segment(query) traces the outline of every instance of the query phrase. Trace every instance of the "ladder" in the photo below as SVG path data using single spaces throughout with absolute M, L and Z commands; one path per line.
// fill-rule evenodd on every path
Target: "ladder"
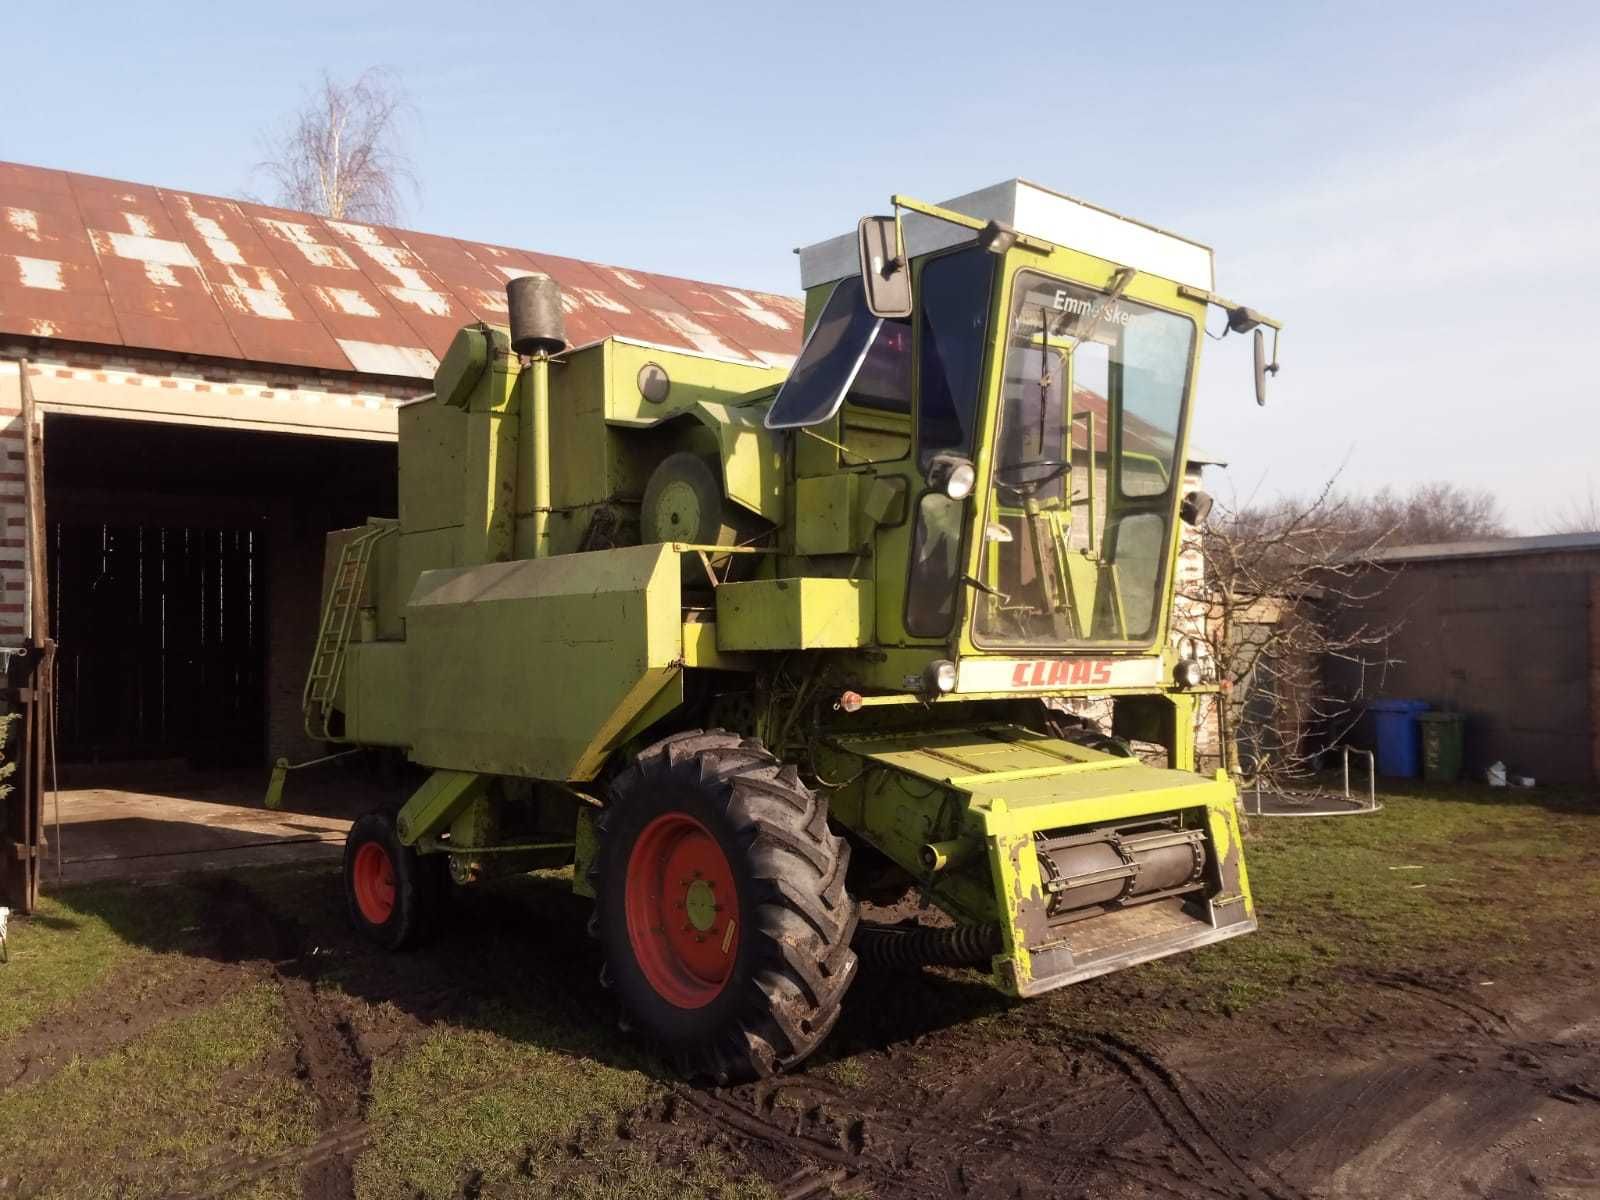
M 348 645 L 366 582 L 367 572 L 377 541 L 396 531 L 397 525 L 372 526 L 350 538 L 342 547 L 322 613 L 316 645 L 303 692 L 302 703 L 306 732 L 311 739 L 325 742 L 337 740 L 331 730 L 333 707 L 342 675 Z

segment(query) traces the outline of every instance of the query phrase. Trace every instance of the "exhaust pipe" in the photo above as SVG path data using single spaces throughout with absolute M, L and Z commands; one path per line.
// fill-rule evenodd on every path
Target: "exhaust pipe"
M 549 357 L 566 349 L 560 287 L 550 276 L 532 273 L 509 281 L 506 288 L 512 349 L 529 359 L 530 382 L 529 395 L 531 446 L 533 463 L 532 498 L 533 550 L 535 558 L 549 555 L 548 528 L 551 509 L 551 473 L 549 427 Z

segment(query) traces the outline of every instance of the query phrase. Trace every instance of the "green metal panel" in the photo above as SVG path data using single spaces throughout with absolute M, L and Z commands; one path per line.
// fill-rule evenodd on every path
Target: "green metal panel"
M 715 430 L 720 444 L 724 489 L 729 498 L 775 524 L 783 520 L 783 457 L 779 450 L 776 435 L 763 426 L 764 408 L 739 408 L 720 404 L 700 403 L 692 412 Z
M 402 641 L 374 641 L 352 644 L 347 651 L 347 660 L 341 685 L 341 707 L 345 715 L 344 740 L 362 744 L 401 747 L 409 745 L 411 707 L 407 697 L 408 679 L 407 644 Z
M 471 396 L 488 364 L 491 350 L 491 336 L 483 326 L 467 326 L 458 331 L 440 361 L 435 376 L 435 393 L 442 404 L 459 409 L 466 408 Z
M 607 341 L 608 357 L 604 412 L 607 423 L 649 427 L 702 403 L 725 404 L 754 391 L 777 386 L 786 375 L 786 368 L 735 362 L 617 339 Z M 670 382 L 665 399 L 657 402 L 646 400 L 639 388 L 639 373 L 647 364 L 663 370 Z
M 872 585 L 869 581 L 816 577 L 757 580 L 725 584 L 716 589 L 717 647 L 726 651 L 837 648 L 869 644 L 872 637 Z
M 447 526 L 442 528 L 414 532 L 405 529 L 398 537 L 396 551 L 396 575 L 394 583 L 402 617 L 418 578 L 424 571 L 462 566 L 459 558 L 460 546 L 459 526 Z
M 460 410 L 444 406 L 432 396 L 402 405 L 398 415 L 399 520 L 405 534 L 461 525 L 462 485 L 466 459 L 466 423 Z
M 490 780 L 475 773 L 450 770 L 434 770 L 408 800 L 397 817 L 396 830 L 401 841 L 408 846 L 441 832 L 469 805 L 483 795 Z
M 596 857 L 599 846 L 599 835 L 595 823 L 599 811 L 596 807 L 583 806 L 577 811 L 573 868 L 573 891 L 579 895 L 594 899 L 595 891 L 588 878 L 588 872 Z
M 539 779 L 590 779 L 631 721 L 669 681 L 681 664 L 681 567 L 675 549 L 656 545 L 429 572 L 420 578 L 407 610 L 412 758 L 426 765 Z
M 553 470 L 551 503 L 556 512 L 550 535 L 557 550 L 575 549 L 581 532 L 560 514 L 583 505 L 599 503 L 618 490 L 618 480 L 604 423 L 607 342 L 567 353 L 550 365 L 550 441 Z M 519 481 L 516 508 L 519 518 L 531 514 L 533 498 L 532 404 L 521 404 L 523 425 L 518 464 Z M 519 521 L 517 556 L 532 557 L 531 525 Z
M 861 476 L 852 473 L 798 479 L 796 485 L 794 552 L 800 555 L 844 554 L 856 552 L 860 545 L 856 527 L 859 504 Z

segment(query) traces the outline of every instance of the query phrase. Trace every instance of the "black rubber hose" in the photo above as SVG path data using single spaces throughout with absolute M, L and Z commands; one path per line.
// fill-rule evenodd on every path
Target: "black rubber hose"
M 985 965 L 1002 949 L 1001 929 L 997 924 L 963 925 L 946 927 L 874 925 L 863 922 L 858 927 L 852 945 L 862 962 L 879 967 L 904 968 L 928 965 L 958 966 Z

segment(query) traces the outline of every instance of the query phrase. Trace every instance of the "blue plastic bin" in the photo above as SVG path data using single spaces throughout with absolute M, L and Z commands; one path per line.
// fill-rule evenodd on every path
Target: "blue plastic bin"
M 1388 777 L 1418 778 L 1421 774 L 1422 764 L 1420 728 L 1417 715 L 1429 710 L 1431 705 L 1424 701 L 1409 699 L 1385 699 L 1375 701 L 1368 706 L 1374 729 L 1377 773 Z

